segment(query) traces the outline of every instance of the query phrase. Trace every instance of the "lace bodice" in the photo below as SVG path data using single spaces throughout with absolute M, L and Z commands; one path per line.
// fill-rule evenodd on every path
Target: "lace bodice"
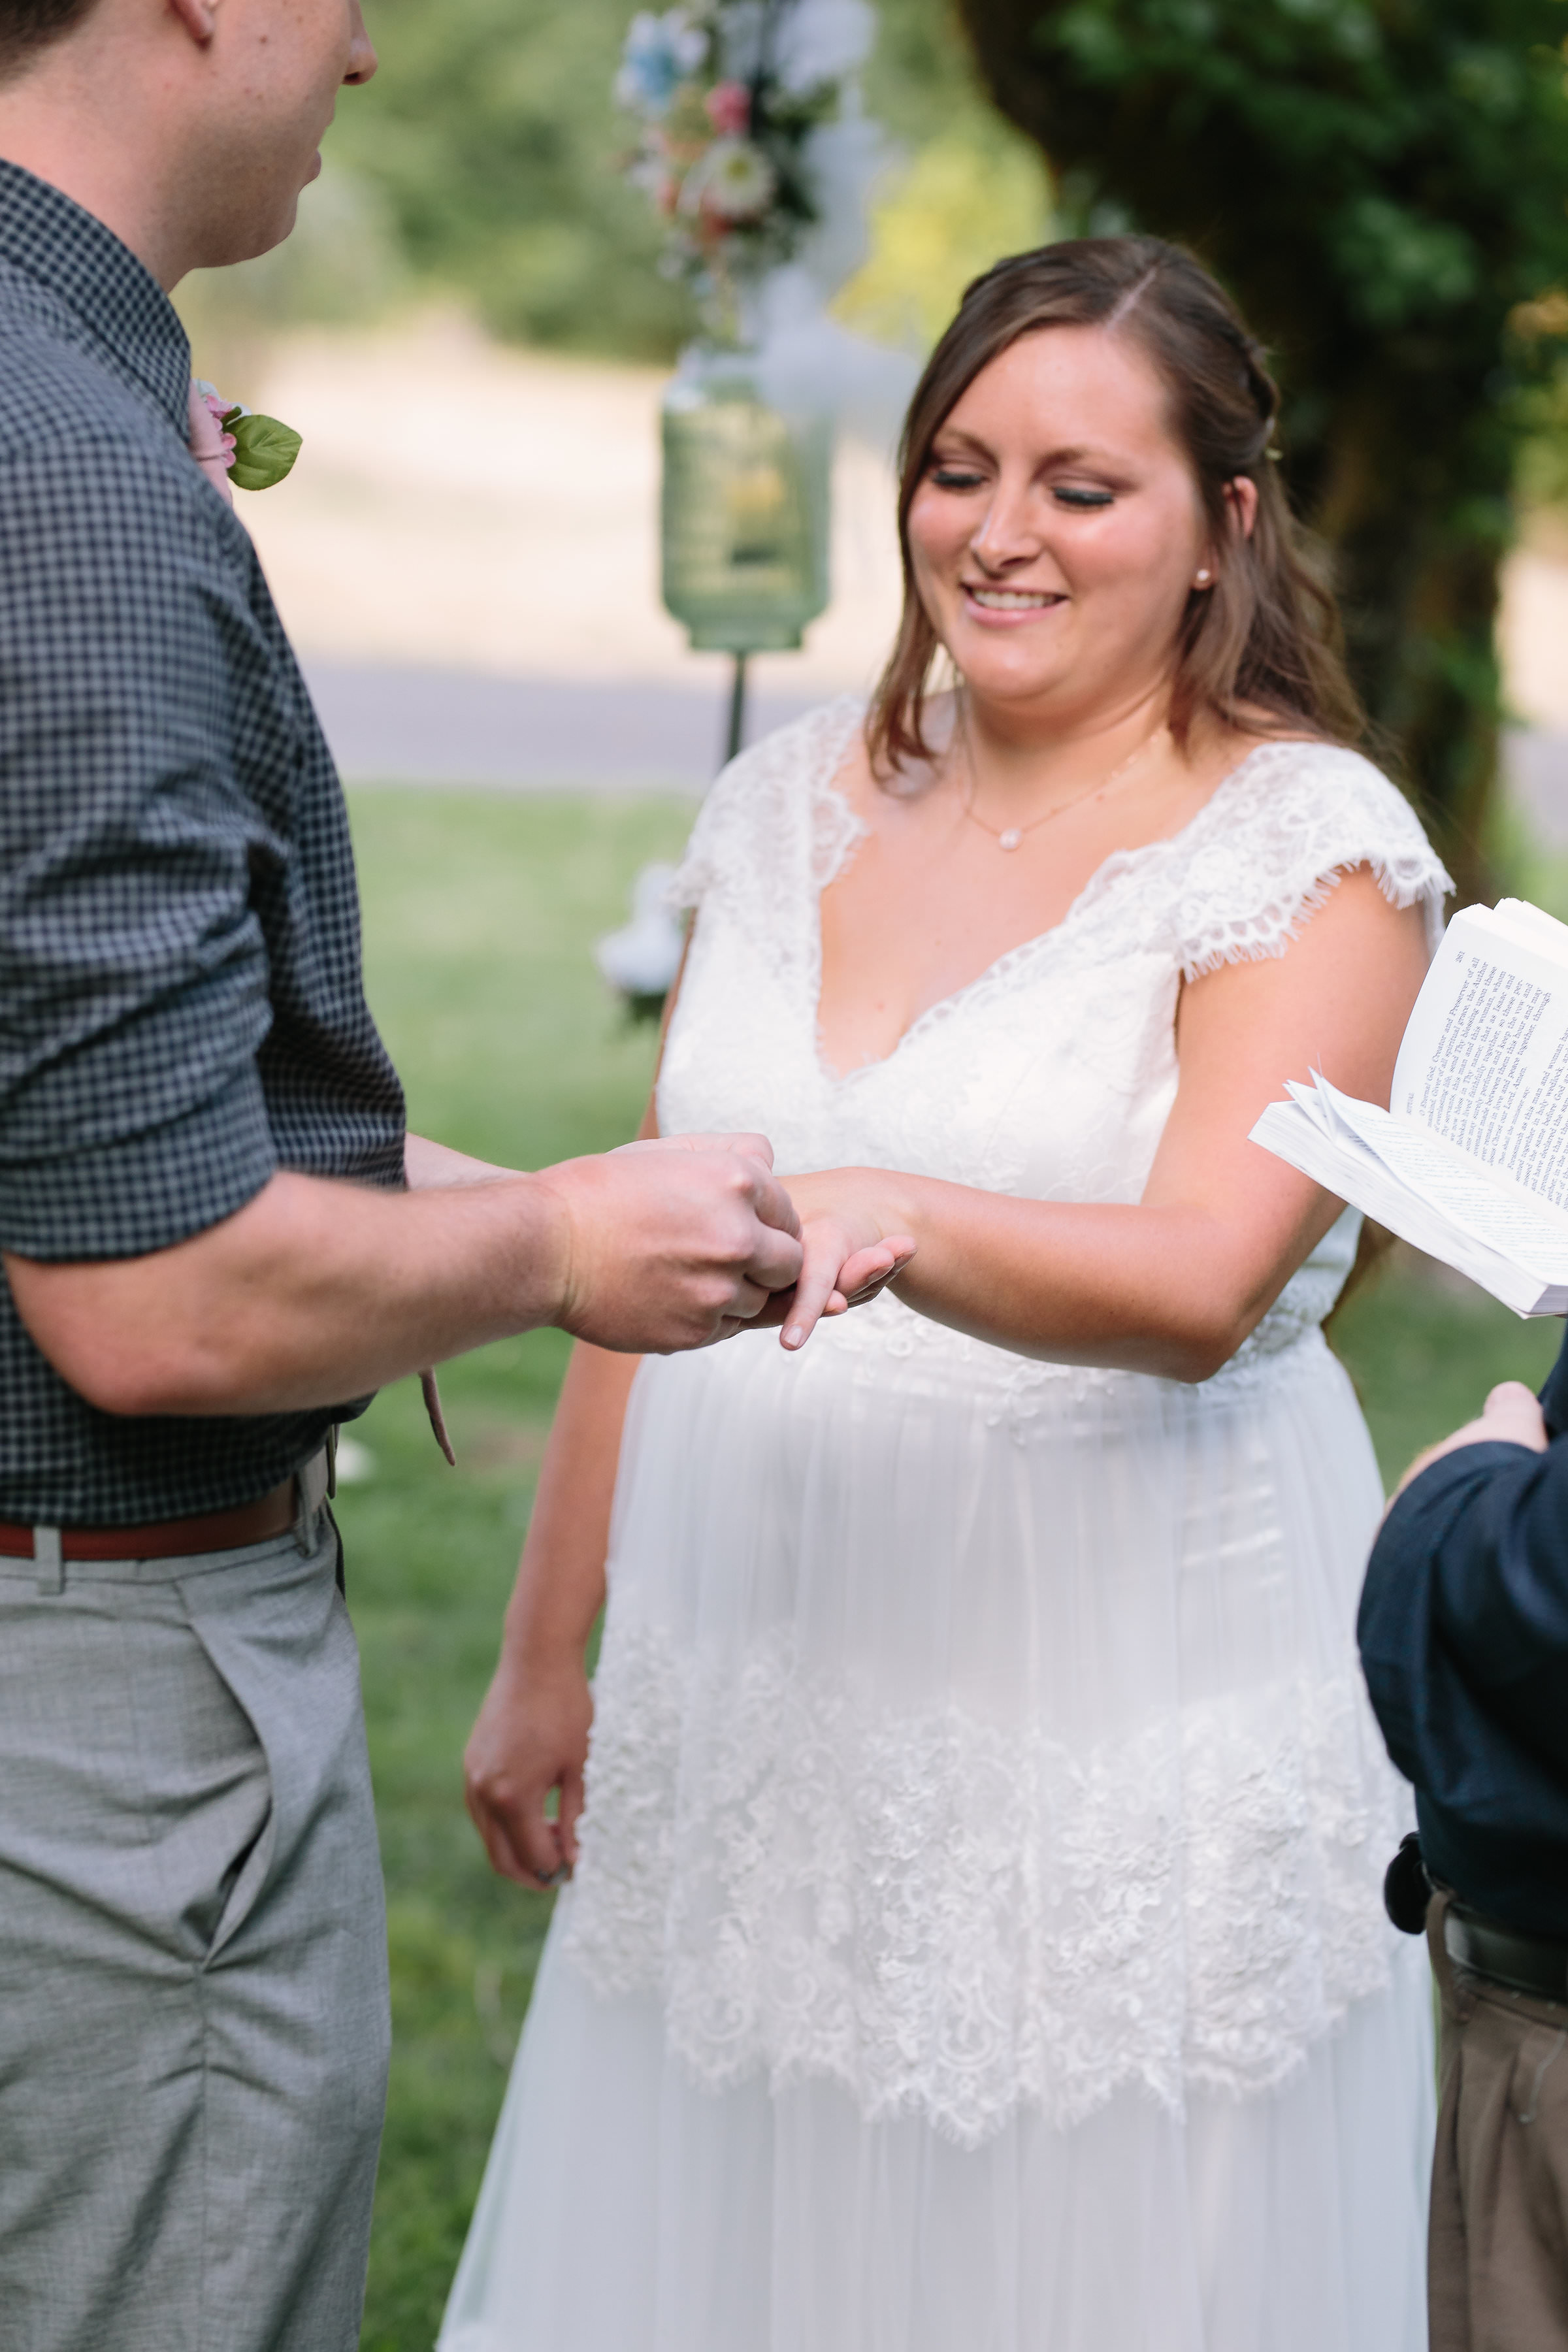
M 1180 984 L 1226 961 L 1279 955 L 1346 870 L 1365 863 L 1394 905 L 1422 903 L 1435 946 L 1447 879 L 1403 796 L 1360 754 L 1330 746 L 1289 741 L 1255 750 L 1176 836 L 1109 857 L 1057 927 L 1005 953 L 972 982 L 922 1013 L 886 1058 L 837 1076 L 819 1051 L 820 893 L 852 855 L 862 829 L 837 782 L 863 714 L 847 697 L 772 736 L 727 769 L 701 810 L 672 895 L 700 912 L 659 1081 L 659 1117 L 664 1131 L 753 1128 L 771 1136 L 781 1169 L 882 1165 L 1029 1198 L 1131 1203 L 1141 1198 L 1177 1087 L 1174 1020 Z M 1242 1351 L 1244 1366 L 1278 1352 L 1328 1313 L 1353 1253 L 1356 1220 L 1347 1215 L 1293 1280 Z M 847 1347 L 901 1330 L 907 1344 L 983 1363 L 995 1356 L 884 1299 Z

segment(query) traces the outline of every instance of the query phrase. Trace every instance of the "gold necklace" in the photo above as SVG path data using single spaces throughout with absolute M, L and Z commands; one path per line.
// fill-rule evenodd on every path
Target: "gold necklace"
M 1024 825 L 996 828 L 979 816 L 973 805 L 974 781 L 973 766 L 968 761 L 970 790 L 963 803 L 963 814 L 980 829 L 992 837 L 1005 853 L 1017 850 L 1026 836 L 1071 808 L 1106 793 L 1135 766 L 1168 730 L 1163 723 L 1104 778 Z

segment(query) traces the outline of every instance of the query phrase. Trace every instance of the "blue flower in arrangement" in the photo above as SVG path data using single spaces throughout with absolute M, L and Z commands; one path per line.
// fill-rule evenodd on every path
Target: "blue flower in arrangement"
M 680 85 L 706 62 L 710 43 L 709 32 L 694 24 L 684 11 L 676 7 L 660 16 L 644 10 L 634 16 L 626 36 L 615 92 L 622 107 L 658 120 L 667 112 Z

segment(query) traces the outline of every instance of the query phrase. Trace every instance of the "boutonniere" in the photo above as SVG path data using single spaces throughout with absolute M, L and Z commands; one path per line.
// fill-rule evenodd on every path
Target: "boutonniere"
M 231 487 L 251 491 L 265 489 L 283 480 L 291 470 L 301 445 L 301 436 L 275 418 L 254 413 L 241 404 L 229 402 L 207 380 L 193 379 L 190 402 L 190 439 L 193 455 L 215 486 L 226 493 Z

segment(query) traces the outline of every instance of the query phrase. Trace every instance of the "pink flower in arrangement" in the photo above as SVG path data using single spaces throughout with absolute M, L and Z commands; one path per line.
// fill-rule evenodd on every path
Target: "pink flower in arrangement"
M 226 476 L 235 464 L 236 436 L 224 429 L 222 421 L 234 406 L 201 380 L 193 380 L 189 399 L 189 440 L 193 457 L 209 481 L 232 503 L 232 494 Z
M 709 119 L 716 133 L 724 137 L 743 138 L 750 130 L 752 102 L 750 91 L 744 84 L 732 80 L 719 82 L 708 92 L 704 103 Z

